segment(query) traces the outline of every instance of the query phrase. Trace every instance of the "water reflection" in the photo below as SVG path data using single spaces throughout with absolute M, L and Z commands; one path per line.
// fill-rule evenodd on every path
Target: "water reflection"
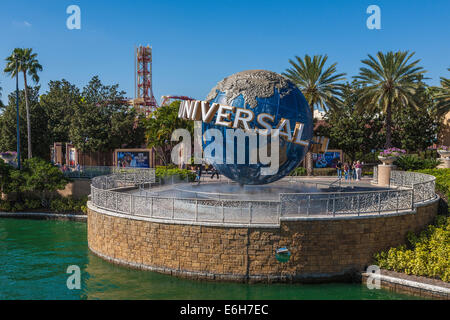
M 108 263 L 89 252 L 86 240 L 86 224 L 73 222 L 44 221 L 0 219 L 0 230 L 6 235 L 4 239 L 0 239 L 0 299 L 403 299 L 412 297 L 391 293 L 384 290 L 370 290 L 359 284 L 288 285 L 280 284 L 260 284 L 254 285 L 187 280 L 151 272 L 128 269 Z M 70 265 L 78 265 L 81 270 L 82 290 L 68 290 L 66 283 L 67 279 L 70 275 L 65 272 Z

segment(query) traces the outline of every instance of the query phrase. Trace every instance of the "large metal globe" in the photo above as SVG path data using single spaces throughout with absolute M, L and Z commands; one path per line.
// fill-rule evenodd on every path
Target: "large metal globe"
M 250 70 L 237 73 L 224 79 L 213 88 L 206 99 L 211 103 L 215 102 L 224 105 L 250 109 L 254 112 L 255 116 L 249 127 L 254 128 L 259 127 L 256 120 L 258 114 L 265 113 L 275 116 L 272 128 L 276 127 L 281 118 L 290 119 L 291 131 L 293 136 L 296 122 L 304 123 L 304 128 L 301 136 L 301 140 L 310 141 L 313 133 L 313 121 L 311 111 L 305 98 L 298 88 L 291 81 L 276 73 L 263 70 Z M 261 175 L 262 164 L 249 164 L 247 155 L 246 164 L 226 164 L 226 151 L 224 146 L 222 165 L 213 158 L 205 157 L 206 162 L 210 163 L 223 175 L 241 184 L 256 185 L 271 183 L 280 179 L 288 174 L 299 165 L 306 155 L 307 147 L 280 139 L 279 171 L 272 175 Z M 226 127 L 215 125 L 215 116 L 210 123 L 202 123 L 202 133 L 211 128 L 221 130 L 225 140 L 229 139 L 226 133 Z M 247 138 L 245 148 L 248 155 L 249 143 Z M 203 141 L 203 148 L 213 141 Z M 235 144 L 235 156 L 238 148 Z M 231 121 L 235 120 L 232 114 Z

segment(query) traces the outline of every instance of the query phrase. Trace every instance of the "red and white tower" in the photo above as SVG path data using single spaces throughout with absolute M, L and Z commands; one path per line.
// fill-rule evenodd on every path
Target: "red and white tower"
M 147 114 L 155 110 L 158 106 L 157 102 L 153 94 L 152 85 L 152 49 L 148 44 L 146 47 L 140 46 L 136 48 L 135 63 L 135 97 L 133 100 L 133 106 L 138 110 L 145 112 Z

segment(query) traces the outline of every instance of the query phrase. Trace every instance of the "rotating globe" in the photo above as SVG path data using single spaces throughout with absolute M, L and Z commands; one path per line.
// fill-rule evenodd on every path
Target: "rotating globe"
M 275 117 L 271 128 L 275 128 L 282 118 L 290 120 L 292 136 L 296 122 L 304 124 L 301 140 L 310 141 L 313 134 L 313 120 L 311 111 L 305 98 L 299 89 L 288 79 L 276 73 L 263 70 L 250 70 L 234 74 L 220 81 L 211 91 L 205 100 L 211 103 L 217 103 L 234 107 L 249 109 L 256 115 L 249 124 L 254 128 L 261 128 L 256 119 L 259 113 L 265 113 Z M 279 138 L 279 168 L 275 174 L 263 175 L 261 169 L 268 166 L 259 162 L 255 164 L 248 161 L 249 147 L 249 139 L 245 140 L 246 163 L 242 164 L 226 162 L 226 151 L 224 145 L 223 161 L 219 161 L 214 157 L 205 156 L 205 161 L 214 166 L 220 173 L 242 185 L 258 185 L 270 183 L 278 180 L 289 174 L 292 170 L 296 168 L 304 158 L 308 150 L 308 146 L 298 144 Z M 202 123 L 202 134 L 212 128 L 220 130 L 226 142 L 231 138 L 227 136 L 227 127 L 215 125 L 215 117 L 211 123 Z M 204 150 L 212 141 L 203 140 Z M 237 145 L 233 143 L 234 149 L 235 158 L 237 153 Z M 229 120 L 234 121 L 234 113 Z

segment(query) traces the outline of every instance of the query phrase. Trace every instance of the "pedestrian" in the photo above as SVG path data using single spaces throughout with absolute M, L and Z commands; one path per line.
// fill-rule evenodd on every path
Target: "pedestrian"
M 200 184 L 202 172 L 202 165 L 198 165 L 197 170 L 196 180 L 198 183 L 199 184 Z
M 342 162 L 340 161 L 338 161 L 337 165 L 336 165 L 338 177 L 340 180 L 342 177 Z
M 214 167 L 212 167 L 212 172 L 211 179 L 213 179 L 215 175 L 217 175 L 217 179 L 219 179 L 219 171 Z
M 350 162 L 349 165 L 349 180 L 353 180 L 354 178 L 354 163 Z
M 344 172 L 345 180 L 348 180 L 349 178 L 349 167 L 347 163 L 345 163 L 344 168 Z
M 356 180 L 360 181 L 361 180 L 362 172 L 362 165 L 359 160 L 358 160 L 355 166 L 356 174 Z

